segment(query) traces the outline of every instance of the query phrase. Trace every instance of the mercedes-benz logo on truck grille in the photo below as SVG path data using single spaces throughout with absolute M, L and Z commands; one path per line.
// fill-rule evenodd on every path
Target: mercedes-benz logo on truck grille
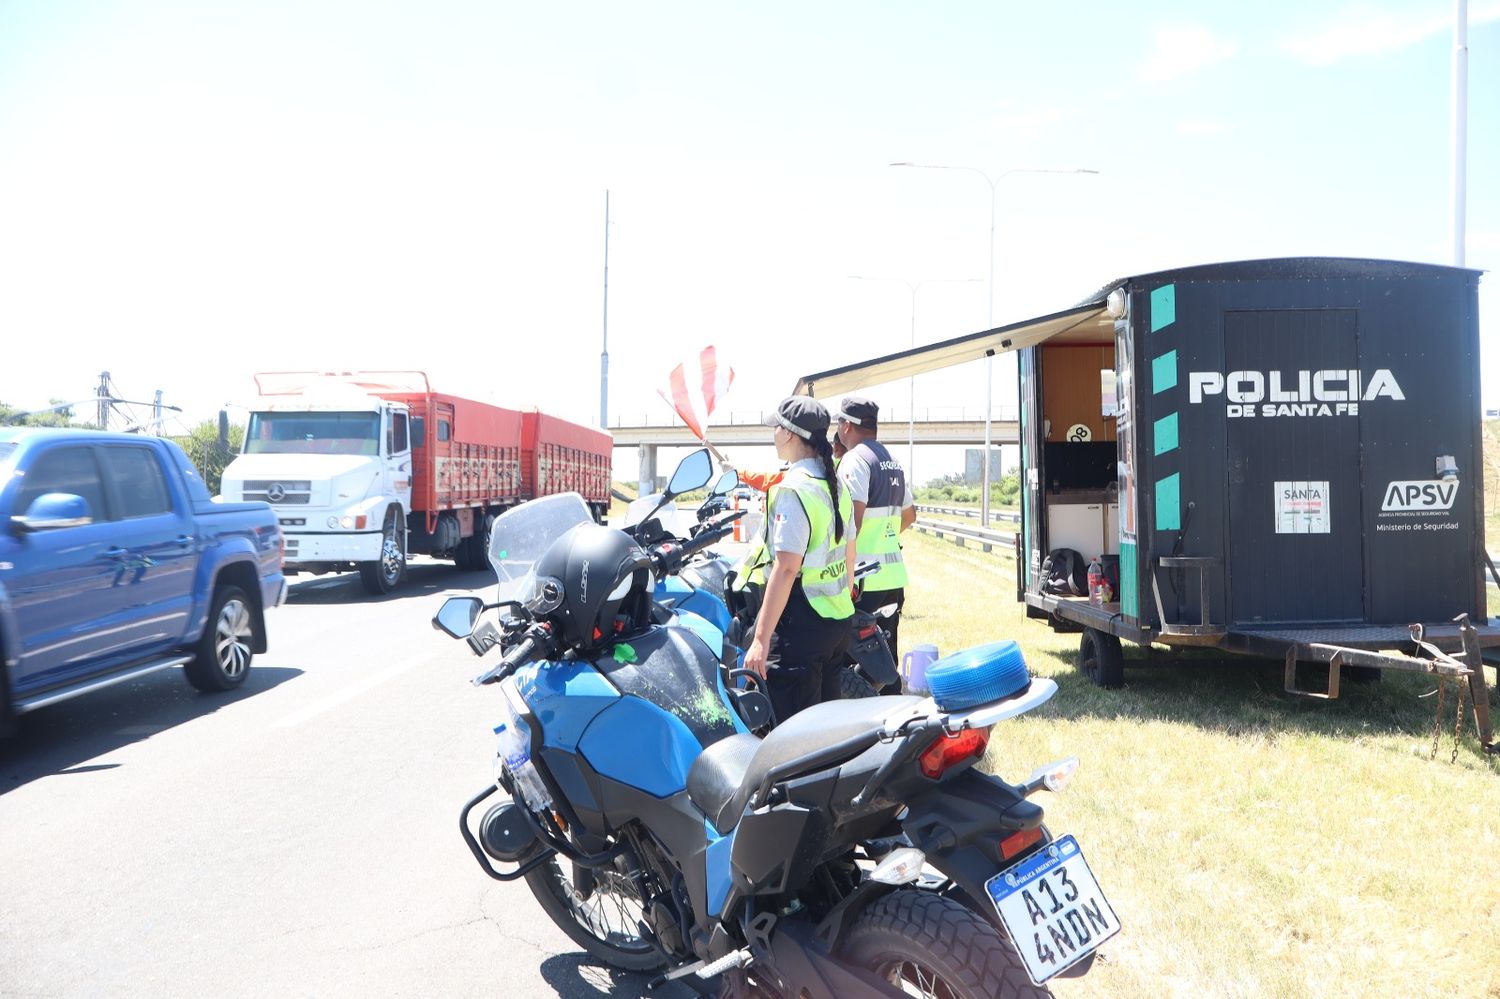
M 274 503 L 282 501 L 285 497 L 286 493 L 286 488 L 281 482 L 271 483 L 266 494 L 269 501 Z

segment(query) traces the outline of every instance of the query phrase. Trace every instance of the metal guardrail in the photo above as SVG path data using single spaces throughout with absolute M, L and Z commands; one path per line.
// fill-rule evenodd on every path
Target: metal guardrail
M 1016 534 L 936 521 L 918 519 L 913 526 L 921 532 L 951 541 L 961 547 L 975 547 L 983 551 L 1014 558 L 1016 543 Z
M 931 513 L 941 515 L 978 518 L 980 514 L 979 508 L 945 507 L 919 504 L 915 507 L 920 512 Z M 1015 523 L 1020 523 L 1020 513 L 1013 511 L 996 510 L 992 508 L 991 513 L 992 520 L 1003 520 Z

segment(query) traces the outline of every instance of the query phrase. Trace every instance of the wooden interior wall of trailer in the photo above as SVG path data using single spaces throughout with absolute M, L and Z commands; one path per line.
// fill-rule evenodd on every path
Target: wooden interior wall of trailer
M 1063 343 L 1044 345 L 1041 350 L 1042 394 L 1040 409 L 1045 429 L 1042 462 L 1043 488 L 1046 507 L 1046 550 L 1071 548 L 1087 559 L 1118 553 L 1117 448 L 1115 418 L 1104 414 L 1101 372 L 1115 372 L 1115 348 L 1113 343 Z M 1077 432 L 1079 427 L 1088 428 L 1086 437 Z
M 1070 429 L 1081 424 L 1089 429 L 1091 441 L 1115 440 L 1115 420 L 1102 416 L 1101 370 L 1114 370 L 1115 348 L 1112 344 L 1059 344 L 1042 346 L 1043 396 L 1043 416 L 1048 421 L 1046 441 L 1067 442 Z

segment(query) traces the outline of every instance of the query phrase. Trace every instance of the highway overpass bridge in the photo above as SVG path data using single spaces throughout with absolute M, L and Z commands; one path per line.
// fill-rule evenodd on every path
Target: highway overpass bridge
M 697 438 L 679 421 L 643 417 L 620 416 L 610 428 L 616 448 L 635 447 L 639 449 L 640 477 L 643 491 L 648 491 L 646 483 L 654 481 L 658 473 L 656 457 L 659 447 L 682 447 L 697 444 Z M 910 426 L 911 437 L 916 444 L 964 445 L 983 446 L 985 425 L 982 411 L 935 408 L 915 410 Z M 720 447 L 770 445 L 771 431 L 761 422 L 763 413 L 738 411 L 729 414 L 725 422 L 711 424 L 708 430 L 708 440 Z M 995 411 L 991 422 L 992 446 L 1015 445 L 1019 440 L 1019 428 L 1013 411 Z M 908 436 L 908 414 L 894 410 L 881 421 L 881 440 L 891 446 L 904 444 Z

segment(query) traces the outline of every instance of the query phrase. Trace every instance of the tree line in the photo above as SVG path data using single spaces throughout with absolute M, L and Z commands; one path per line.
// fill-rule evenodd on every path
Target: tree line
M 218 421 L 206 420 L 191 427 L 186 434 L 164 435 L 181 447 L 197 469 L 212 495 L 220 491 L 223 471 L 243 447 L 245 426 L 233 424 L 228 425 L 227 443 L 221 442 Z M 98 429 L 97 423 L 78 419 L 71 405 L 45 412 L 28 412 L 0 401 L 0 427 L 14 426 Z M 50 406 L 61 406 L 63 400 L 49 400 Z

